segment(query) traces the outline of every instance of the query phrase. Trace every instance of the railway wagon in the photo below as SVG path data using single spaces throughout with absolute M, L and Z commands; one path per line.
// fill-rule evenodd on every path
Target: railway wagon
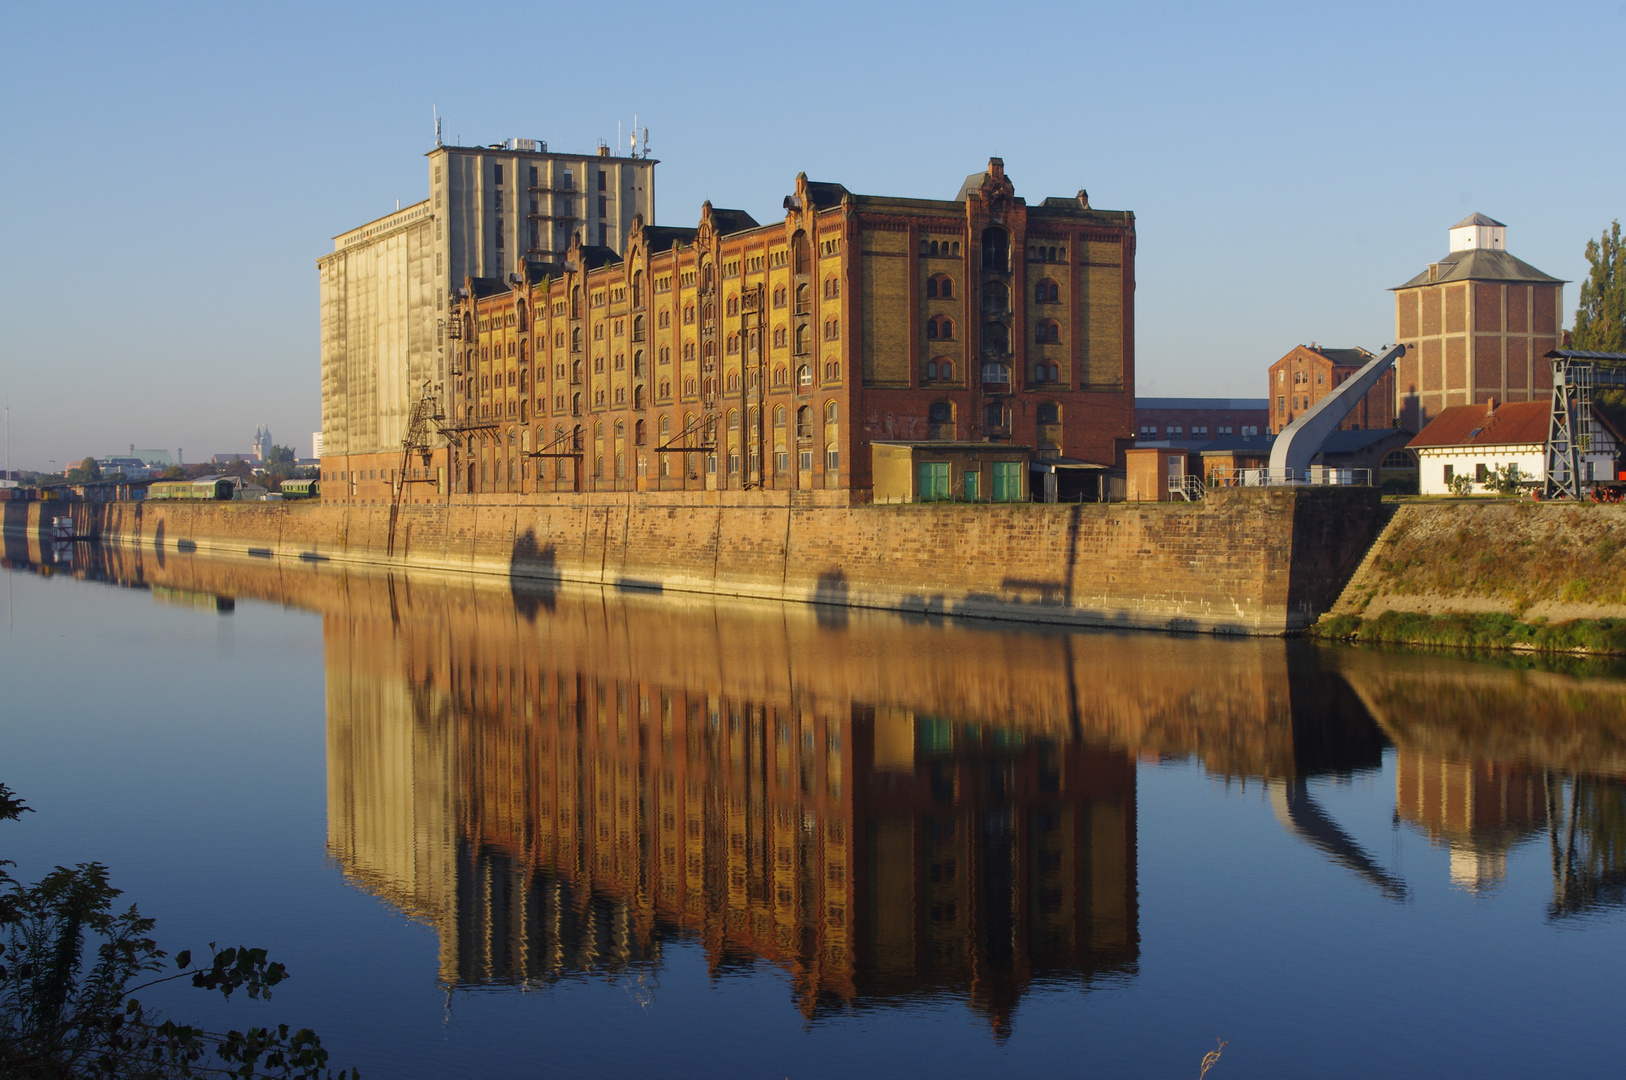
M 206 477 L 188 481 L 162 481 L 153 483 L 148 490 L 147 499 L 152 500 L 187 500 L 228 501 L 234 498 L 235 483 L 229 478 Z
M 280 490 L 284 499 L 307 499 L 320 497 L 320 481 L 313 479 L 289 479 L 282 482 Z

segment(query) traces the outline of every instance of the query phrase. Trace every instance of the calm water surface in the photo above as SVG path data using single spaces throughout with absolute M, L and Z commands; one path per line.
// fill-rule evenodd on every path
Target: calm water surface
M 1626 913 L 1626 676 L 1602 664 L 1555 670 L 1280 642 L 1039 631 L 907 620 L 891 615 L 592 591 L 537 591 L 464 578 L 366 575 L 321 565 L 246 564 L 79 548 L 66 566 L 8 539 L 0 776 L 38 811 L 0 829 L 0 851 L 32 879 L 56 863 L 102 859 L 172 948 L 262 944 L 295 975 L 269 1003 L 219 1003 L 177 987 L 163 1001 L 172 1012 L 221 1026 L 286 1021 L 319 1029 L 338 1062 L 375 1077 L 544 1076 L 1188 1076 L 1219 1037 L 1229 1044 L 1212 1077 L 1619 1075 Z

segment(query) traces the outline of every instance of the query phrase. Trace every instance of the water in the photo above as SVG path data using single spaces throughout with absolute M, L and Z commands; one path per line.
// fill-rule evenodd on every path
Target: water
M 241 942 L 265 947 L 294 973 L 269 1004 L 218 1001 L 175 987 L 156 999 L 174 1014 L 221 1026 L 280 1021 L 317 1028 L 339 1063 L 379 1076 L 1194 1076 L 1202 1053 L 1228 1040 L 1213 1077 L 1614 1074 L 1619 1058 L 1618 989 L 1626 945 L 1626 677 L 1612 664 L 1522 665 L 1258 641 L 1016 629 L 658 595 L 512 588 L 503 582 L 77 549 L 68 573 L 8 541 L 0 774 L 37 812 L 0 828 L 0 850 L 30 880 L 57 863 L 104 860 L 171 950 Z

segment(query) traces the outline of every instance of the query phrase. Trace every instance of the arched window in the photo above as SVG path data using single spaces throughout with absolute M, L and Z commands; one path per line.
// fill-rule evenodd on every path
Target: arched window
M 528 330 L 527 306 L 523 300 L 517 303 L 516 311 L 517 315 L 516 323 L 517 329 L 521 332 Z
M 684 390 L 685 394 L 691 397 L 695 395 L 697 388 L 697 383 L 695 378 L 691 376 L 685 379 L 684 384 Z
M 810 296 L 810 285 L 804 282 L 797 285 L 795 292 L 795 314 L 807 314 L 811 309 Z
M 1009 367 L 1000 363 L 985 363 L 982 367 L 982 381 L 986 389 L 996 392 L 1007 392 L 1011 380 Z
M 738 432 L 740 414 L 738 409 L 730 409 L 727 414 L 726 421 L 727 431 L 731 433 Z
M 645 374 L 644 354 L 642 350 L 635 350 L 633 360 L 633 376 L 642 378 Z
M 788 379 L 788 373 L 786 367 L 782 366 L 775 367 L 773 375 L 773 385 L 776 387 L 783 387 L 787 385 Z
M 740 386 L 740 378 L 738 372 L 730 372 L 726 378 L 725 385 L 728 392 L 733 393 L 738 391 Z
M 840 334 L 839 319 L 830 319 L 825 322 L 824 340 L 829 341 L 839 340 Z
M 671 385 L 670 380 L 663 380 L 659 383 L 659 393 L 661 400 L 669 399 L 671 395 Z
M 781 325 L 774 328 L 773 335 L 773 346 L 776 348 L 784 348 L 787 344 L 787 331 L 785 326 Z
M 605 361 L 603 356 L 595 357 L 593 368 L 595 374 L 603 374 L 605 370 Z
M 784 308 L 787 302 L 788 290 L 783 286 L 779 286 L 774 289 L 773 294 L 772 303 L 774 308 Z
M 576 327 L 571 329 L 571 352 L 580 352 L 582 344 L 582 332 L 580 327 Z
M 953 298 L 954 293 L 952 279 L 943 274 L 934 274 L 927 280 L 927 298 L 939 298 L 948 299 Z
M 826 382 L 836 382 L 840 380 L 841 376 L 841 365 L 839 361 L 831 360 L 825 362 L 824 369 L 824 378 Z
M 528 383 L 528 370 L 523 369 L 519 371 L 518 380 L 518 388 L 522 393 L 527 391 Z
M 640 342 L 644 340 L 645 334 L 645 327 L 644 316 L 640 315 L 635 315 L 632 322 L 633 328 L 632 335 L 633 341 Z
M 927 339 L 932 340 L 953 340 L 953 320 L 946 316 L 935 316 L 927 322 Z
M 705 361 L 712 361 L 715 357 L 715 341 L 709 340 L 703 343 L 702 348 L 702 356 Z
M 579 286 L 574 286 L 571 291 L 570 308 L 570 313 L 572 318 L 580 318 L 580 306 L 581 290 Z
M 669 437 L 671 433 L 671 419 L 670 415 L 664 415 L 659 418 L 658 428 L 659 436 L 663 441 Z
M 1036 422 L 1041 425 L 1060 423 L 1060 413 L 1059 404 L 1052 402 L 1045 402 L 1039 404 L 1036 410 Z
M 528 421 L 528 408 L 529 402 L 523 399 L 519 404 L 519 420 L 523 423 Z
M 796 433 L 798 440 L 811 438 L 813 434 L 813 413 L 811 407 L 803 405 L 797 411 L 797 422 Z
M 998 401 L 988 403 L 984 411 L 984 426 L 988 429 L 1002 429 L 1007 426 L 1005 405 Z
M 582 380 L 582 370 L 583 360 L 578 358 L 571 363 L 571 382 L 574 384 L 580 384 Z
M 1040 344 L 1053 343 L 1059 343 L 1060 339 L 1059 325 L 1055 320 L 1045 319 L 1038 322 L 1035 327 L 1035 341 Z
M 776 405 L 773 410 L 773 426 L 776 428 L 783 428 L 786 426 L 787 410 L 784 405 Z
M 797 380 L 798 386 L 803 388 L 811 386 L 812 382 L 812 376 L 810 367 L 804 364 L 797 367 Z
M 824 285 L 824 298 L 831 299 L 839 298 L 840 294 L 839 278 L 832 276 L 826 279 Z
M 953 422 L 953 404 L 947 401 L 941 400 L 930 403 L 928 410 L 928 422 L 934 424 L 944 424 Z
M 526 364 L 528 359 L 528 341 L 522 340 L 519 344 L 519 358 L 522 365 Z
M 985 313 L 996 315 L 1008 314 L 1010 310 L 1009 291 L 1003 283 L 995 281 L 986 284 L 983 293 L 983 309 Z
M 1057 283 L 1046 278 L 1035 285 L 1035 299 L 1037 303 L 1060 303 L 1059 288 Z
M 740 337 L 737 333 L 730 333 L 727 338 L 726 346 L 726 350 L 729 355 L 736 355 L 739 353 Z
M 645 407 L 644 396 L 644 388 L 641 384 L 634 387 L 633 396 L 633 407 L 637 410 L 641 410 Z
M 793 273 L 799 275 L 810 273 L 810 258 L 809 243 L 805 231 L 798 230 L 792 240 L 792 251 Z
M 810 350 L 810 327 L 805 324 L 801 324 L 796 327 L 795 350 L 796 355 L 806 355 Z
M 691 362 L 695 359 L 695 347 L 693 342 L 686 342 L 683 347 L 683 360 Z
M 1000 272 L 1009 272 L 1010 265 L 1009 250 L 1009 238 L 1005 230 L 996 226 L 991 226 L 984 230 L 982 236 L 982 265 L 985 270 Z
M 685 305 L 683 321 L 687 325 L 692 325 L 695 321 L 695 309 L 693 304 Z
M 999 323 L 990 323 L 984 325 L 982 329 L 982 348 L 984 352 L 999 355 L 1005 355 L 1009 353 L 1009 332 L 1007 327 Z
M 643 272 L 639 270 L 634 272 L 632 280 L 632 307 L 637 308 L 643 306 Z M 634 335 L 641 335 L 642 327 L 642 318 L 635 320 Z
M 826 423 L 834 423 L 838 421 L 839 409 L 838 402 L 832 400 L 826 402 L 824 409 L 824 418 Z
M 575 393 L 572 397 L 571 411 L 573 416 L 578 416 L 582 415 L 582 397 L 580 393 Z

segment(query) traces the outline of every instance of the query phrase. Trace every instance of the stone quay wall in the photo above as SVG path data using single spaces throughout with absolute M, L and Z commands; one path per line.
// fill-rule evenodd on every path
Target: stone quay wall
M 1220 491 L 1198 504 L 843 505 L 829 498 L 768 493 L 574 494 L 528 497 L 522 502 L 486 496 L 443 505 L 402 504 L 390 551 L 390 507 L 320 503 L 223 503 L 5 504 L 7 533 L 44 535 L 53 516 L 72 515 L 77 535 L 105 544 L 188 551 L 215 556 L 354 563 L 500 575 L 517 580 L 585 582 L 625 590 L 696 593 L 1029 622 L 1268 635 L 1304 630 L 1330 607 L 1378 532 L 1382 510 L 1375 490 L 1309 488 Z

